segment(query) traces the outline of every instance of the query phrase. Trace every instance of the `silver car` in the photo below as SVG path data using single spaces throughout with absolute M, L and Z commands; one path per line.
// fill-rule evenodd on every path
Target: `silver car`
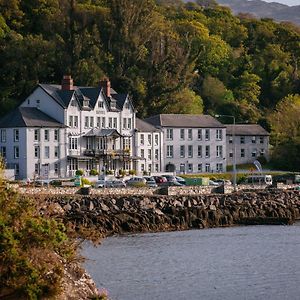
M 123 181 L 119 180 L 98 180 L 95 185 L 96 188 L 121 188 L 126 187 L 126 185 Z
M 130 179 L 126 181 L 126 185 L 129 186 L 137 186 L 135 187 L 142 186 L 146 186 L 146 179 L 142 177 L 134 177 L 130 178 Z
M 155 177 L 149 176 L 144 176 L 144 177 L 146 180 L 146 184 L 148 187 L 157 188 L 158 186 L 154 178 Z

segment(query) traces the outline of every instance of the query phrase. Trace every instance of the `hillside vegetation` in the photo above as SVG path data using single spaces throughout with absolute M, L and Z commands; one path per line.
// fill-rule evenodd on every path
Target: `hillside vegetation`
M 300 28 L 290 23 L 277 23 L 269 19 L 256 20 L 246 15 L 238 17 L 234 16 L 228 8 L 221 7 L 209 0 L 199 0 L 195 3 L 184 3 L 179 0 L 46 0 L 0 0 L 0 63 L 1 67 L 0 80 L 0 110 L 3 114 L 22 101 L 32 90 L 38 82 L 60 83 L 63 74 L 71 73 L 77 85 L 97 85 L 102 76 L 108 76 L 117 91 L 129 91 L 138 110 L 139 117 L 143 117 L 158 113 L 187 113 L 234 114 L 239 122 L 259 122 L 268 130 L 272 129 L 272 141 L 278 148 L 282 142 L 299 148 L 299 128 L 295 119 L 293 130 L 281 128 L 285 133 L 277 132 L 275 109 L 278 114 L 291 102 L 298 109 L 300 46 Z M 281 115 L 289 120 L 288 111 Z

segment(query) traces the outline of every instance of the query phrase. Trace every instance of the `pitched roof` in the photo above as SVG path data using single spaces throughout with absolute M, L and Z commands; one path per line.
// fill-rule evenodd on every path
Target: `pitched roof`
M 146 122 L 138 118 L 136 118 L 136 129 L 141 132 L 156 132 L 160 130 L 149 123 Z
M 225 128 L 225 126 L 216 119 L 209 115 L 202 115 L 180 114 L 160 114 L 145 119 L 145 121 L 150 123 L 154 126 L 165 127 L 170 127 L 195 128 L 193 127 L 200 128 Z
M 115 129 L 105 129 L 93 128 L 84 135 L 86 136 L 90 136 L 107 137 L 111 136 L 115 137 L 119 137 L 122 135 Z
M 82 94 L 90 100 L 90 105 L 94 108 L 101 92 L 101 87 L 81 87 L 79 88 Z
M 115 100 L 117 104 L 117 108 L 121 110 L 122 110 L 125 102 L 128 96 L 128 94 L 123 94 L 111 93 L 111 97 Z
M 262 136 L 268 136 L 269 134 L 264 128 L 257 124 L 238 124 L 234 125 L 226 125 L 226 134 L 228 135 L 232 135 L 234 131 L 235 136 L 236 135 L 240 135 L 257 136 L 261 135 Z
M 62 127 L 60 128 L 66 127 L 64 124 L 60 123 L 43 112 L 36 108 L 26 107 L 18 107 L 18 108 L 9 113 L 0 119 L 0 127 L 3 128 L 27 127 Z
M 39 84 L 40 87 L 60 105 L 64 108 L 68 107 L 72 98 L 74 94 L 81 106 L 83 105 L 83 99 L 88 99 L 90 102 L 90 107 L 94 108 L 98 99 L 100 94 L 101 94 L 108 103 L 111 100 L 103 93 L 103 88 L 99 87 L 91 87 L 73 86 L 74 90 L 62 90 L 61 85 L 49 84 Z M 117 103 L 117 111 L 122 110 L 125 102 L 129 94 L 118 94 L 115 90 L 111 89 L 111 96 Z

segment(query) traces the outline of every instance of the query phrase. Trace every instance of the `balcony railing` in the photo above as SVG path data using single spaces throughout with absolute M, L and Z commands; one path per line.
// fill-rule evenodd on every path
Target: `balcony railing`
M 89 156 L 94 156 L 92 157 L 101 156 L 130 156 L 130 151 L 126 149 L 127 150 L 123 150 L 119 149 L 117 150 L 109 149 L 87 149 L 85 150 L 84 151 L 84 155 Z

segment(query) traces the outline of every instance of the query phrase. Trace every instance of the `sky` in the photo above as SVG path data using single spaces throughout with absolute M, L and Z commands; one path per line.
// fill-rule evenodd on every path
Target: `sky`
M 300 0 L 264 0 L 262 1 L 269 2 L 276 2 L 284 4 L 291 6 L 300 5 Z

